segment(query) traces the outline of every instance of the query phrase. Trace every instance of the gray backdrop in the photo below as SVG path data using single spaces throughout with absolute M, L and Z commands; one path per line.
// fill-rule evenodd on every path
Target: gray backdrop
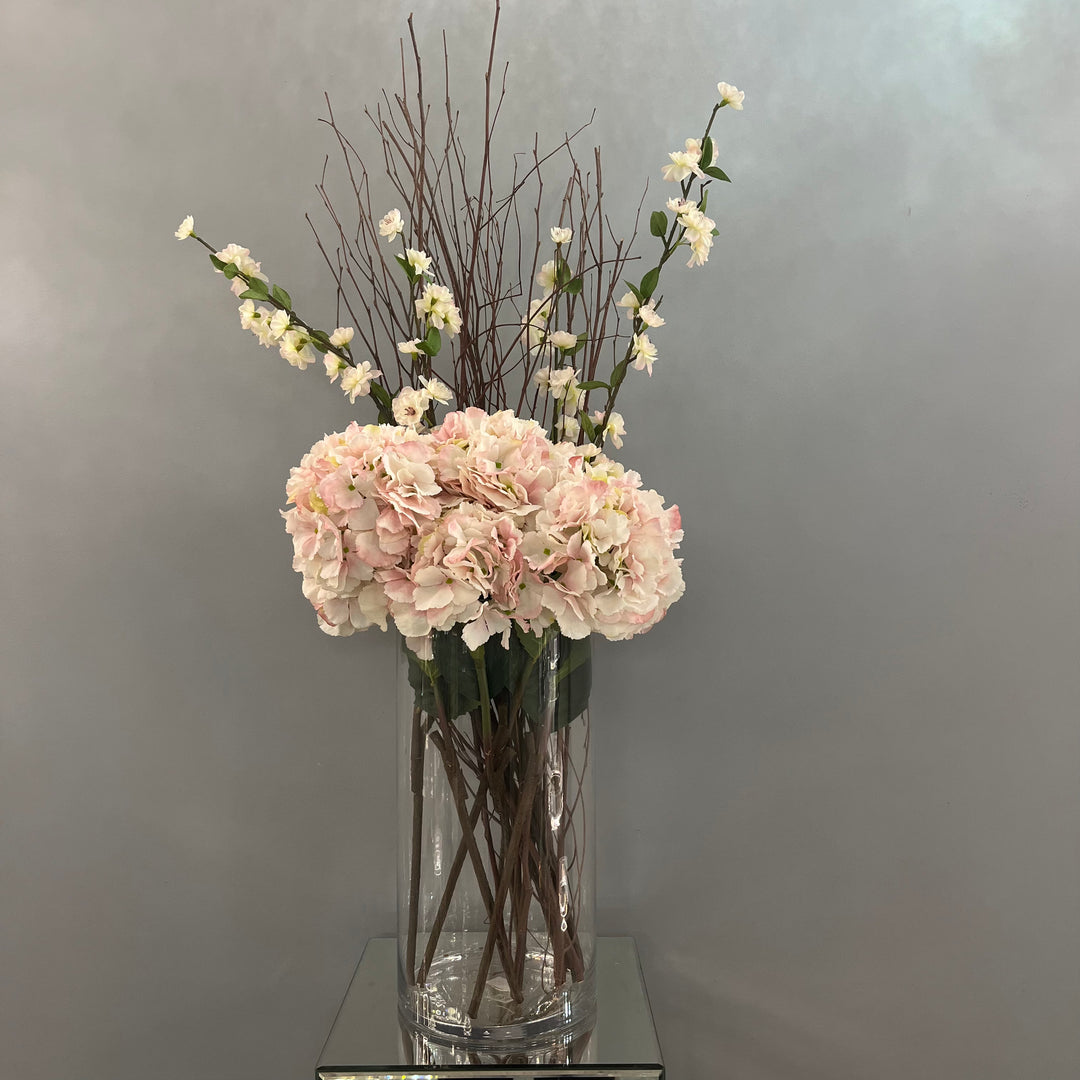
M 626 392 L 627 461 L 684 511 L 687 596 L 647 638 L 600 651 L 597 717 L 600 929 L 637 936 L 672 1077 L 1066 1080 L 1080 1074 L 1080 733 L 1077 299 L 1080 9 L 1069 0 L 658 3 L 513 0 L 504 14 L 503 53 L 513 59 L 506 131 L 554 136 L 596 107 L 613 217 L 626 222 L 644 181 L 696 126 L 718 78 L 747 90 L 745 112 L 720 115 L 721 162 L 736 180 L 712 204 L 721 232 L 707 269 L 672 273 L 657 374 Z M 196 248 L 171 236 L 185 212 L 215 241 L 246 243 L 314 320 L 334 325 L 327 280 L 303 219 L 330 140 L 316 120 L 327 88 L 347 126 L 366 139 L 358 108 L 394 77 L 406 3 L 10 0 L 4 7 L 3 447 L 3 721 L 0 733 L 0 1076 L 249 1080 L 308 1076 L 364 940 L 394 930 L 391 637 L 331 641 L 315 630 L 277 513 L 288 468 L 315 439 L 357 414 L 316 369 L 300 376 L 238 328 L 233 299 Z M 436 55 L 439 27 L 451 21 L 459 84 L 480 76 L 489 4 L 414 2 L 423 39 Z

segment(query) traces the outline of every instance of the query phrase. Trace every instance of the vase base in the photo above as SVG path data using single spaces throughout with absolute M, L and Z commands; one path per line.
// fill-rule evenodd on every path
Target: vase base
M 472 1016 L 469 1009 L 475 994 L 485 935 L 459 934 L 454 948 L 441 954 L 429 968 L 424 985 L 402 986 L 398 1007 L 402 1020 L 411 1028 L 430 1038 L 471 1047 L 519 1047 L 587 1029 L 595 1020 L 595 978 L 591 965 L 576 982 L 567 970 L 556 976 L 551 952 L 538 949 L 526 953 L 515 986 L 497 966 L 486 979 Z

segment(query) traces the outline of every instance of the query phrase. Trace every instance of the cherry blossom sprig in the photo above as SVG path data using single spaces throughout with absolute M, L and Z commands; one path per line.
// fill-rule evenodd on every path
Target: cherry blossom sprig
M 717 150 L 711 136 L 712 127 L 719 110 L 727 105 L 741 112 L 745 93 L 721 81 L 717 87 L 720 99 L 713 108 L 701 140 L 687 139 L 684 150 L 670 153 L 670 163 L 662 169 L 664 180 L 681 182 L 681 198 L 668 200 L 666 206 L 674 214 L 670 226 L 665 211 L 656 210 L 650 216 L 650 233 L 664 243 L 658 263 L 644 275 L 638 285 L 626 282 L 629 292 L 617 303 L 626 308 L 633 325 L 632 336 L 622 360 L 617 363 L 608 382 L 594 381 L 581 385 L 586 390 L 607 389 L 608 398 L 604 412 L 591 418 L 582 413 L 581 423 L 589 439 L 601 448 L 609 435 L 618 440 L 625 431 L 622 417 L 614 411 L 614 404 L 628 368 L 633 365 L 636 370 L 647 370 L 650 376 L 658 351 L 646 331 L 665 324 L 655 310 L 659 300 L 655 298 L 662 269 L 679 247 L 687 244 L 693 252 L 687 265 L 692 268 L 707 263 L 713 237 L 719 233 L 712 219 L 705 216 L 709 186 L 713 180 L 731 182 L 726 173 L 716 165 Z M 696 179 L 699 183 L 699 198 L 695 202 L 688 198 Z
M 303 370 L 322 355 L 328 376 L 333 383 L 340 374 L 342 388 L 354 403 L 357 397 L 370 395 L 377 405 L 380 423 L 393 423 L 393 401 L 389 393 L 375 381 L 382 373 L 366 361 L 358 363 L 352 358 L 350 344 L 355 331 L 350 327 L 338 327 L 331 333 L 314 328 L 295 312 L 289 292 L 270 281 L 261 271 L 261 265 L 251 257 L 249 250 L 233 243 L 219 250 L 195 233 L 193 217 L 189 214 L 175 231 L 177 239 L 192 238 L 208 250 L 214 269 L 232 282 L 231 289 L 242 302 L 239 311 L 243 328 L 252 330 L 266 348 L 277 344 L 281 354 L 291 365 Z

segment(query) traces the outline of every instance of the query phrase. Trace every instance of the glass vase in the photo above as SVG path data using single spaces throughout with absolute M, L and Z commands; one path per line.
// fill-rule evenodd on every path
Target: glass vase
M 399 842 L 399 1005 L 403 1021 L 426 1036 L 483 1049 L 510 1049 L 591 1027 L 595 1015 L 593 811 L 588 704 L 591 687 L 590 640 L 569 640 L 552 627 L 539 637 L 516 630 L 470 651 L 459 630 L 433 633 L 417 655 L 403 638 L 398 678 Z

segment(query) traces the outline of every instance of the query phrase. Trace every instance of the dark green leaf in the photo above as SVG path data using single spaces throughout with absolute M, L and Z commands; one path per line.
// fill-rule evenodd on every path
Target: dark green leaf
M 267 299 L 266 294 L 250 288 L 245 290 L 238 295 L 238 298 L 242 299 L 263 300 Z
M 587 437 L 591 441 L 595 441 L 596 435 L 596 426 L 591 418 L 583 411 L 580 411 L 579 416 L 582 427 Z
M 252 277 L 248 281 L 248 290 L 257 294 L 257 298 L 265 300 L 269 300 L 270 296 L 265 283 L 261 279 Z
M 213 253 L 210 253 L 209 257 L 215 269 L 223 271 L 227 264 Z
M 566 283 L 562 290 L 569 295 L 577 295 L 581 293 L 583 288 L 583 279 L 580 277 L 575 277 Z
M 639 306 L 643 302 L 643 298 L 639 289 L 628 281 L 623 282 L 638 302 Z
M 423 343 L 426 352 L 433 357 L 439 354 L 442 339 L 440 331 L 434 327 L 430 327 L 427 333 Z
M 721 169 L 716 166 L 710 166 L 702 170 L 705 174 L 713 178 L 730 183 L 730 178 Z
M 657 210 L 652 212 L 650 219 L 650 231 L 652 235 L 661 238 L 665 237 L 669 226 L 667 216 L 664 211 Z
M 406 273 L 409 279 L 410 283 L 415 283 L 416 279 L 416 273 L 406 257 L 400 254 L 395 254 L 396 260 Z
M 231 280 L 237 276 L 240 272 L 239 268 L 234 264 L 230 263 L 224 265 L 223 273 L 226 278 Z
M 711 137 L 706 136 L 702 144 L 700 162 L 700 166 L 704 172 L 706 166 L 712 166 L 713 156 L 713 142 Z
M 578 384 L 580 389 L 587 390 L 593 390 L 602 389 L 609 390 L 610 388 L 607 383 L 599 380 L 591 380 Z
M 559 255 L 556 260 L 556 279 L 559 286 L 564 287 L 571 279 L 572 273 L 566 261 Z
M 273 299 L 285 309 L 292 310 L 292 302 L 290 297 L 286 290 L 274 284 L 272 291 Z
M 646 300 L 651 298 L 659 282 L 660 271 L 659 267 L 654 267 L 643 276 L 640 286 L 641 296 Z

